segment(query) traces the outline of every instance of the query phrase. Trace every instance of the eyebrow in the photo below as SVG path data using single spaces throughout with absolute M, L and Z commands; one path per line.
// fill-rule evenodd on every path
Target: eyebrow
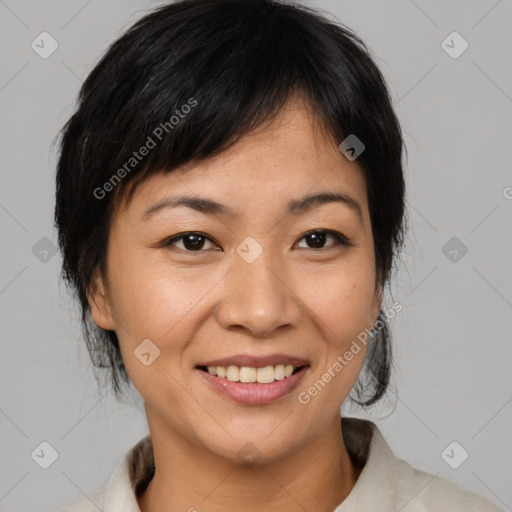
M 237 216 L 236 212 L 230 208 L 211 199 L 189 196 L 182 196 L 178 197 L 171 197 L 160 200 L 145 211 L 142 217 L 142 221 L 149 221 L 156 213 L 165 209 L 173 208 L 181 206 L 185 206 L 207 215 L 216 215 L 234 218 Z M 337 192 L 324 192 L 311 195 L 306 195 L 299 199 L 289 201 L 284 214 L 291 214 L 298 215 L 320 205 L 334 202 L 344 204 L 357 213 L 359 220 L 363 223 L 362 209 L 358 201 L 345 193 Z

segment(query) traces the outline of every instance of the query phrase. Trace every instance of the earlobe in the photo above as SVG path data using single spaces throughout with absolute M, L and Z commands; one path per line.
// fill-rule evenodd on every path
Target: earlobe
M 100 271 L 96 269 L 90 284 L 87 295 L 92 318 L 95 324 L 104 329 L 109 330 L 114 330 L 114 323 L 108 298 L 105 290 L 104 281 Z
M 383 287 L 379 286 L 378 290 L 375 294 L 371 312 L 370 313 L 370 320 L 372 327 L 375 327 L 377 321 L 378 321 L 381 308 L 382 304 L 382 288 Z

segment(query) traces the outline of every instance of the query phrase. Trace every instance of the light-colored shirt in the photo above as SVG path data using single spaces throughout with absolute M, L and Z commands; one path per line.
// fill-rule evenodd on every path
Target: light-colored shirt
M 443 478 L 417 469 L 395 456 L 385 440 L 376 424 L 368 420 L 346 417 L 342 421 L 342 433 L 348 451 L 353 461 L 361 461 L 364 466 L 350 494 L 333 512 L 468 512 L 504 512 L 486 499 L 472 492 L 466 491 Z M 117 466 L 109 480 L 101 487 L 72 505 L 61 512 L 115 512 L 141 512 L 136 497 L 142 493 L 153 476 L 155 469 L 153 449 L 150 435 L 143 438 L 128 451 Z

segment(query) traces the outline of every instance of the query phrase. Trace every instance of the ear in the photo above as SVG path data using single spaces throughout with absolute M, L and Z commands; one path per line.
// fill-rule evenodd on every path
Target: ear
M 371 310 L 370 317 L 371 326 L 374 327 L 378 319 L 380 311 L 382 304 L 383 293 L 382 286 L 379 286 L 374 295 L 374 297 Z
M 103 277 L 98 267 L 94 273 L 87 295 L 92 318 L 95 324 L 106 330 L 114 330 L 115 325 L 110 306 Z

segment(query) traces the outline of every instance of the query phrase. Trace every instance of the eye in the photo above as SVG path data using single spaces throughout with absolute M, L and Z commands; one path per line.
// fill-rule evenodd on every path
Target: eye
M 183 250 L 189 252 L 201 252 L 208 243 L 215 245 L 211 239 L 207 236 L 201 233 L 197 232 L 188 232 L 174 237 L 166 241 L 165 246 L 174 246 L 178 247 Z M 176 242 L 181 242 L 181 247 L 180 245 Z
M 312 244 L 308 247 L 304 247 L 307 249 L 323 249 L 328 248 L 331 246 L 336 246 L 340 245 L 349 246 L 351 242 L 343 235 L 335 231 L 325 230 L 316 230 L 305 234 L 300 240 L 308 240 L 307 243 Z M 329 237 L 335 240 L 335 242 L 325 247 L 325 242 Z
M 188 232 L 174 236 L 166 241 L 164 245 L 177 247 L 182 250 L 188 252 L 203 252 L 208 249 L 215 249 L 216 245 L 211 238 L 204 234 L 199 232 Z M 350 240 L 340 233 L 329 230 L 315 230 L 305 234 L 300 240 L 306 240 L 308 246 L 301 248 L 312 249 L 325 249 L 333 246 L 351 246 Z M 334 239 L 334 243 L 329 244 L 325 246 L 326 241 L 330 238 Z M 210 248 L 207 244 L 211 244 Z

